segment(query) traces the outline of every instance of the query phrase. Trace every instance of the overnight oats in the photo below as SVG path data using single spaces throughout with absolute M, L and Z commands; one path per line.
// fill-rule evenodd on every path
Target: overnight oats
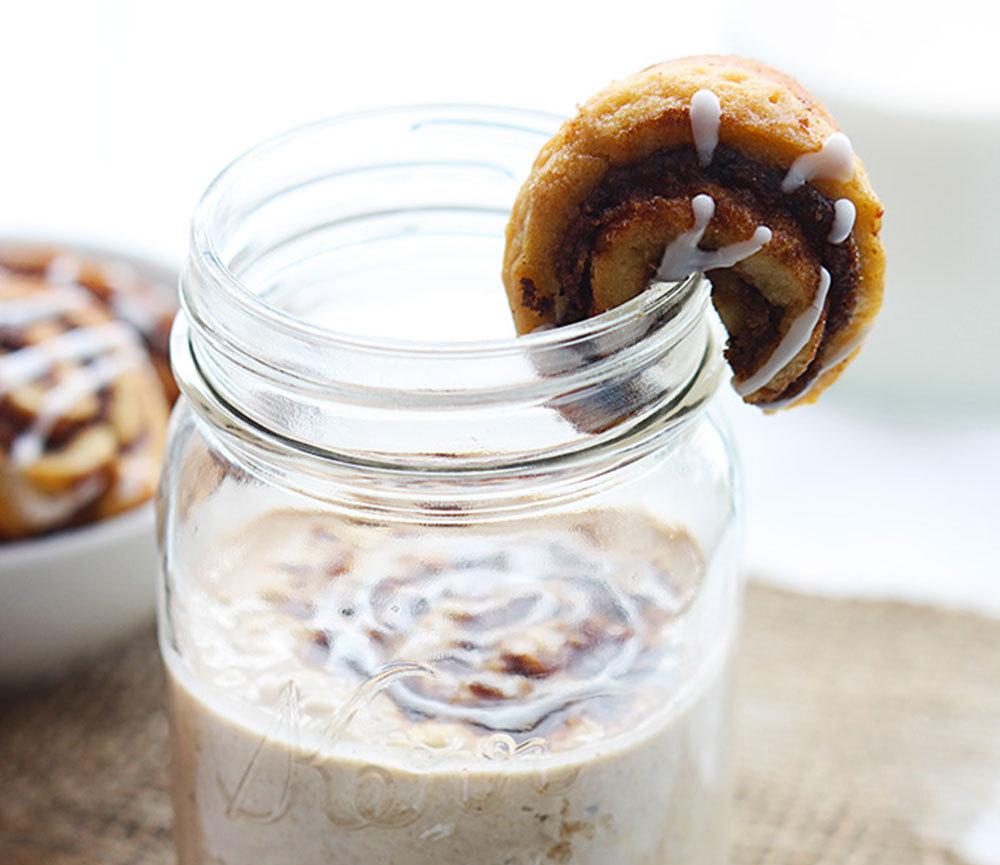
M 323 515 L 273 511 L 225 542 L 226 551 L 200 577 L 205 591 L 189 596 L 176 639 L 183 664 L 170 661 L 181 862 L 536 863 L 679 863 L 723 861 L 729 791 L 726 671 L 729 641 L 703 647 L 692 633 L 692 606 L 706 578 L 704 558 L 691 537 L 637 514 L 596 512 L 491 531 L 459 528 L 433 533 L 346 526 Z
M 878 306 L 881 284 L 880 210 L 847 140 L 797 85 L 770 69 L 730 58 L 695 58 L 650 68 L 598 95 L 556 133 L 548 116 L 504 109 L 426 108 L 367 113 L 317 124 L 267 143 L 233 163 L 210 187 L 197 210 L 170 356 L 183 397 L 173 415 L 160 503 L 161 552 L 160 637 L 169 682 L 177 845 L 181 865 L 721 865 L 727 858 L 731 782 L 730 669 L 740 609 L 738 484 L 730 444 L 709 407 L 728 360 L 736 389 L 747 402 L 770 410 L 815 399 L 855 354 Z

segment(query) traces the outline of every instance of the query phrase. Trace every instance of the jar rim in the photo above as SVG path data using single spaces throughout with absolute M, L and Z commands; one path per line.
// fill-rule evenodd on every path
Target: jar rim
M 192 218 L 191 245 L 216 287 L 224 291 L 229 302 L 288 336 L 323 342 L 337 347 L 400 357 L 435 355 L 462 359 L 520 354 L 528 347 L 542 349 L 613 334 L 641 314 L 649 314 L 676 301 L 698 274 L 676 283 L 657 282 L 632 299 L 598 315 L 552 329 L 541 329 L 527 334 L 472 340 L 423 340 L 365 335 L 323 327 L 269 303 L 250 289 L 224 261 L 217 248 L 210 226 L 221 206 L 226 187 L 240 172 L 253 168 L 254 162 L 300 138 L 348 123 L 403 114 L 433 112 L 471 112 L 504 117 L 534 118 L 544 128 L 535 128 L 519 124 L 503 124 L 525 132 L 547 134 L 561 119 L 554 114 L 509 106 L 469 103 L 428 103 L 424 104 L 389 106 L 346 113 L 305 124 L 266 139 L 235 157 L 215 176 L 200 198 Z
M 181 279 L 181 305 L 172 352 L 182 390 L 228 405 L 256 426 L 312 450 L 367 461 L 466 464 L 523 463 L 609 441 L 664 410 L 679 423 L 709 398 L 718 379 L 718 340 L 705 312 L 710 302 L 702 273 L 675 283 L 657 283 L 624 304 L 580 322 L 518 336 L 480 340 L 435 340 L 373 336 L 333 328 L 297 313 L 320 296 L 308 293 L 314 285 L 366 292 L 358 297 L 381 314 L 386 293 L 369 294 L 366 283 L 337 282 L 342 251 L 370 249 L 365 240 L 397 237 L 399 222 L 377 222 L 401 214 L 419 247 L 425 237 L 499 236 L 523 172 L 556 121 L 552 115 L 510 108 L 468 105 L 424 105 L 357 112 L 309 124 L 260 143 L 229 164 L 209 185 L 193 217 L 190 258 Z

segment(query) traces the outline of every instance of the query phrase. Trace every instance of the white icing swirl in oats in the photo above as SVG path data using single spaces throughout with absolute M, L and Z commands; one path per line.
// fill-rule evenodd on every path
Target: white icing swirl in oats
M 536 731 L 544 724 L 559 726 L 567 715 L 594 715 L 619 702 L 647 678 L 661 685 L 682 660 L 679 625 L 703 574 L 703 558 L 689 535 L 646 521 L 580 519 L 547 521 L 545 527 L 497 537 L 468 528 L 436 532 L 432 537 L 406 532 L 344 536 L 330 522 L 299 531 L 300 540 L 285 538 L 280 558 L 262 564 L 258 552 L 246 551 L 254 565 L 230 565 L 234 574 L 253 568 L 254 598 L 236 600 L 245 630 L 250 614 L 258 626 L 292 632 L 300 664 L 356 688 L 391 664 L 408 663 L 430 672 L 396 679 L 384 690 L 406 719 L 456 722 L 490 730 L 521 733 Z

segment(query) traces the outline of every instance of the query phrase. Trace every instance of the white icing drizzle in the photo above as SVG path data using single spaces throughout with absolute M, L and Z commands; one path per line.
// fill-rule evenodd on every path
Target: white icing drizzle
M 145 333 L 154 330 L 161 318 L 173 315 L 173 309 L 161 294 L 144 286 L 138 273 L 132 266 L 121 262 L 112 262 L 100 265 L 101 276 L 111 290 L 106 300 L 117 316 Z M 70 254 L 59 254 L 50 261 L 45 272 L 45 277 L 49 282 L 66 287 L 78 286 L 82 292 L 87 290 L 79 282 L 83 264 L 81 260 Z
M 54 495 L 43 494 L 16 473 L 11 473 L 4 479 L 11 487 L 9 494 L 23 518 L 33 526 L 44 527 L 66 519 L 102 492 L 103 479 L 96 477 L 89 478 L 65 492 Z
M 155 287 L 143 282 L 137 271 L 129 265 L 121 262 L 114 262 L 103 265 L 102 272 L 109 286 L 113 289 L 110 296 L 110 302 L 118 316 L 145 333 L 155 330 L 161 320 L 166 317 L 173 318 L 174 310 L 164 294 Z
M 137 367 L 143 358 L 138 351 L 127 351 L 99 357 L 87 366 L 77 369 L 58 385 L 46 394 L 38 410 L 34 421 L 11 445 L 10 453 L 13 463 L 22 466 L 29 465 L 41 457 L 47 437 L 57 422 L 76 402 L 108 385 L 128 370 Z
M 165 304 L 162 308 L 154 308 L 154 303 L 151 295 L 138 296 L 135 292 L 122 290 L 113 292 L 110 299 L 113 308 L 116 315 L 143 333 L 148 333 L 156 328 L 159 316 L 167 315 Z
M 60 254 L 52 258 L 45 269 L 45 280 L 60 285 L 71 285 L 76 283 L 80 275 L 82 265 L 78 258 L 68 254 Z
M 850 199 L 842 198 L 834 201 L 834 218 L 830 233 L 827 238 L 828 242 L 835 244 L 843 243 L 851 233 L 856 219 L 856 207 Z
M 73 372 L 44 394 L 32 424 L 14 439 L 10 448 L 10 457 L 15 465 L 28 466 L 41 457 L 47 437 L 59 419 L 81 399 L 102 389 L 127 370 L 139 366 L 143 360 L 135 334 L 127 325 L 119 322 L 110 323 L 73 329 L 45 342 L 14 351 L 0 357 L 0 396 L 42 377 L 61 362 L 94 359 Z
M 530 730 L 551 713 L 595 696 L 617 692 L 621 680 L 658 656 L 666 665 L 677 662 L 659 615 L 680 613 L 685 604 L 681 574 L 666 573 L 655 563 L 627 557 L 628 580 L 622 580 L 622 560 L 576 536 L 524 536 L 518 543 L 496 555 L 474 534 L 434 550 L 435 559 L 450 564 L 438 570 L 402 566 L 401 552 L 416 562 L 431 561 L 408 539 L 371 548 L 331 585 L 317 605 L 315 622 L 331 635 L 334 661 L 366 676 L 377 676 L 389 659 L 403 657 L 429 668 L 433 680 L 397 681 L 388 689 L 399 706 L 434 717 L 465 721 L 496 730 Z M 597 617 L 610 638 L 602 651 L 584 659 L 586 675 L 574 670 L 569 658 L 554 664 L 551 674 L 534 680 L 526 690 L 520 676 L 495 663 L 501 653 L 532 655 L 545 645 L 558 658 Z M 462 699 L 471 670 L 477 681 L 505 696 L 486 705 Z M 348 619 L 339 612 L 347 607 L 353 611 Z
M 815 178 L 833 179 L 843 181 L 849 180 L 853 175 L 853 152 L 850 141 L 843 132 L 835 132 L 827 140 L 819 151 L 802 155 L 795 159 L 782 182 L 781 188 L 784 193 L 793 192 L 806 182 Z
M 786 399 L 766 404 L 766 408 L 771 409 L 783 408 L 804 398 L 816 387 L 821 377 L 849 357 L 863 342 L 867 335 L 869 328 L 865 327 L 842 348 L 821 366 L 813 380 L 799 393 Z
M 82 290 L 69 286 L 37 293 L 14 299 L 6 300 L 0 303 L 0 327 L 20 328 L 79 309 L 93 302 L 91 297 Z
M 772 239 L 771 229 L 759 225 L 748 240 L 730 244 L 714 251 L 701 250 L 698 246 L 715 212 L 715 202 L 708 194 L 698 194 L 692 201 L 694 224 L 691 229 L 681 234 L 665 249 L 655 276 L 657 281 L 679 281 L 696 272 L 703 272 L 711 269 L 729 267 L 757 252 Z
M 148 450 L 140 450 L 136 452 L 125 452 L 119 456 L 119 465 L 113 487 L 114 497 L 119 501 L 131 502 L 147 496 L 149 491 L 148 483 L 151 476 L 155 477 L 155 467 L 153 463 L 157 460 Z
M 46 342 L 20 349 L 0 357 L 0 396 L 42 376 L 60 362 L 83 359 L 107 352 L 119 347 L 136 345 L 136 338 L 128 326 L 118 322 L 110 322 L 106 324 L 69 330 Z
M 840 350 L 827 361 L 819 370 L 818 375 L 822 375 L 842 362 L 850 356 L 864 341 L 868 333 L 869 327 L 865 327 L 860 330 L 858 334 L 853 338 Z
M 713 91 L 706 89 L 700 89 L 692 96 L 689 108 L 689 115 L 693 139 L 699 162 L 703 166 L 710 165 L 716 147 L 718 143 L 721 112 L 721 105 L 717 96 Z
M 743 381 L 734 383 L 734 388 L 739 395 L 744 396 L 750 394 L 769 383 L 779 371 L 785 367 L 808 343 L 823 311 L 832 276 L 821 266 L 819 284 L 816 295 L 808 308 L 792 322 L 786 333 L 768 359 L 755 373 Z

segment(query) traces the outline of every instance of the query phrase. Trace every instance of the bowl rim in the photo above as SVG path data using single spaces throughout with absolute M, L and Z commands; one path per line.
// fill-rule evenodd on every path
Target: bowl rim
M 180 275 L 180 262 L 170 263 L 166 255 L 144 252 L 132 252 L 120 250 L 99 241 L 91 241 L 84 239 L 75 239 L 72 235 L 60 234 L 45 236 L 29 233 L 8 232 L 0 231 L 0 249 L 19 246 L 52 249 L 58 249 L 74 252 L 85 257 L 111 262 L 120 261 L 133 266 L 149 278 L 159 282 L 168 283 L 176 293 Z
M 58 530 L 48 534 L 0 543 L 0 580 L 14 569 L 28 565 L 39 564 L 46 560 L 90 549 L 100 545 L 108 544 L 153 528 L 155 497 L 122 513 L 87 524 Z

